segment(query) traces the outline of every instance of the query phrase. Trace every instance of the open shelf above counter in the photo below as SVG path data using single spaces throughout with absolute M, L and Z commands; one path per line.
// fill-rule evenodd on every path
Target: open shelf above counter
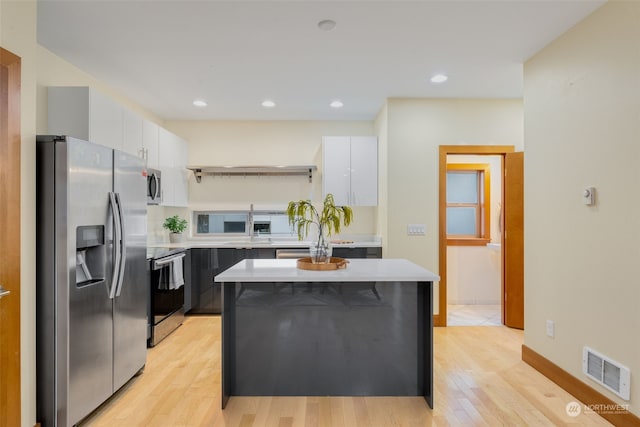
M 317 170 L 317 166 L 313 165 L 303 165 L 299 166 L 191 166 L 187 168 L 193 171 L 197 182 L 200 183 L 202 176 L 291 176 L 303 176 L 308 177 L 310 183 L 312 182 L 313 172 Z

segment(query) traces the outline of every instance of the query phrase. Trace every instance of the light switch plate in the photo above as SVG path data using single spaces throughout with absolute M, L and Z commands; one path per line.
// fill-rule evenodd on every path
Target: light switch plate
M 416 235 L 425 235 L 426 233 L 426 225 L 424 224 L 408 224 L 407 227 L 407 235 L 411 235 L 409 236 Z
M 552 320 L 547 320 L 546 323 L 546 335 L 549 337 L 553 338 L 555 335 L 555 322 Z

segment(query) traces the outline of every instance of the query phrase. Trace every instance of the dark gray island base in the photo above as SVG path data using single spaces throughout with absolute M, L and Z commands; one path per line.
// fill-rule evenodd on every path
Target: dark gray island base
M 296 270 L 295 260 L 245 260 L 215 278 L 222 283 L 222 408 L 232 395 L 249 396 L 424 396 L 429 406 L 433 408 L 433 389 L 432 282 L 440 278 L 406 260 L 362 259 L 352 260 L 346 270 L 323 272 Z

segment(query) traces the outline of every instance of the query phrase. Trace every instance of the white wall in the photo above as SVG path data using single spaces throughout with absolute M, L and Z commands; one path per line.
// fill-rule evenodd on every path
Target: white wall
M 168 129 L 185 138 L 189 143 L 189 165 L 214 166 L 234 165 L 239 166 L 314 165 L 319 166 L 311 184 L 306 177 L 218 177 L 204 176 L 199 184 L 191 176 L 189 184 L 189 210 L 224 209 L 248 209 L 252 202 L 257 209 L 264 207 L 284 209 L 290 200 L 310 199 L 321 204 L 322 190 L 322 136 L 345 135 L 375 135 L 373 121 L 167 121 L 166 125 Z M 354 207 L 354 221 L 351 226 L 343 230 L 343 235 L 358 234 L 376 234 L 376 207 Z
M 21 426 L 28 427 L 35 425 L 35 353 L 35 270 L 33 266 L 36 240 L 35 233 L 35 148 L 36 120 L 36 23 L 37 17 L 35 1 L 0 1 L 0 46 L 21 57 L 21 216 L 21 240 L 20 245 L 21 267 L 20 289 L 21 345 Z
M 388 170 L 387 174 L 388 198 L 386 205 L 379 206 L 381 210 L 387 210 L 388 236 L 383 241 L 385 257 L 406 258 L 434 272 L 438 273 L 438 162 L 440 145 L 513 145 L 519 151 L 524 149 L 522 106 L 522 100 L 461 100 L 439 99 L 388 99 L 387 104 L 387 151 L 380 154 L 386 158 Z M 426 236 L 407 236 L 406 227 L 410 223 L 426 224 Z M 434 293 L 434 300 L 438 301 L 437 286 Z M 433 310 L 438 310 L 437 303 Z
M 583 346 L 589 346 L 629 367 L 632 374 L 630 411 L 640 416 L 640 309 L 640 287 L 638 281 L 640 199 L 635 196 L 635 185 L 640 182 L 640 119 L 640 2 L 609 2 L 544 49 L 525 64 L 525 90 L 524 94 L 526 151 L 525 164 L 525 344 L 574 376 L 618 402 L 627 403 L 589 380 L 581 372 L 581 354 Z M 584 186 L 596 186 L 597 204 L 591 208 L 582 204 L 581 195 Z M 545 337 L 545 323 L 547 319 L 556 321 L 555 338 Z
M 388 233 L 388 213 L 386 207 L 388 205 L 388 167 L 387 162 L 388 154 L 388 110 L 386 101 L 378 114 L 374 123 L 375 133 L 378 137 L 378 193 L 379 207 L 385 207 L 377 209 L 376 227 L 377 233 L 382 239 L 383 243 L 387 241 Z M 383 249 L 383 256 L 386 255 Z
M 501 304 L 501 255 L 499 251 L 482 246 L 447 246 L 447 303 L 452 304 Z M 489 164 L 490 170 L 490 233 L 491 241 L 499 244 L 501 240 L 500 223 L 500 213 L 502 194 L 502 173 L 501 156 L 448 155 L 446 163 L 453 164 L 457 163 L 484 164 Z

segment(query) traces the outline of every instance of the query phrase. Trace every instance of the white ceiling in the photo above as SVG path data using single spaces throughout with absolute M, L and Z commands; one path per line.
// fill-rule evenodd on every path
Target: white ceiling
M 603 4 L 604 0 L 340 1 L 314 1 L 118 0 L 38 0 L 38 41 L 43 46 L 119 91 L 163 119 L 334 120 L 372 120 L 388 97 L 469 98 L 518 98 L 522 96 L 522 66 L 524 61 Z M 337 26 L 330 32 L 318 30 L 317 23 L 324 19 L 336 20 Z M 429 82 L 431 75 L 442 72 L 450 75 L 446 84 L 434 85 Z M 263 99 L 273 99 L 278 105 L 267 110 L 259 104 Z M 191 103 L 196 98 L 207 100 L 208 107 L 196 108 Z M 328 104 L 335 99 L 343 100 L 343 109 L 331 109 Z

